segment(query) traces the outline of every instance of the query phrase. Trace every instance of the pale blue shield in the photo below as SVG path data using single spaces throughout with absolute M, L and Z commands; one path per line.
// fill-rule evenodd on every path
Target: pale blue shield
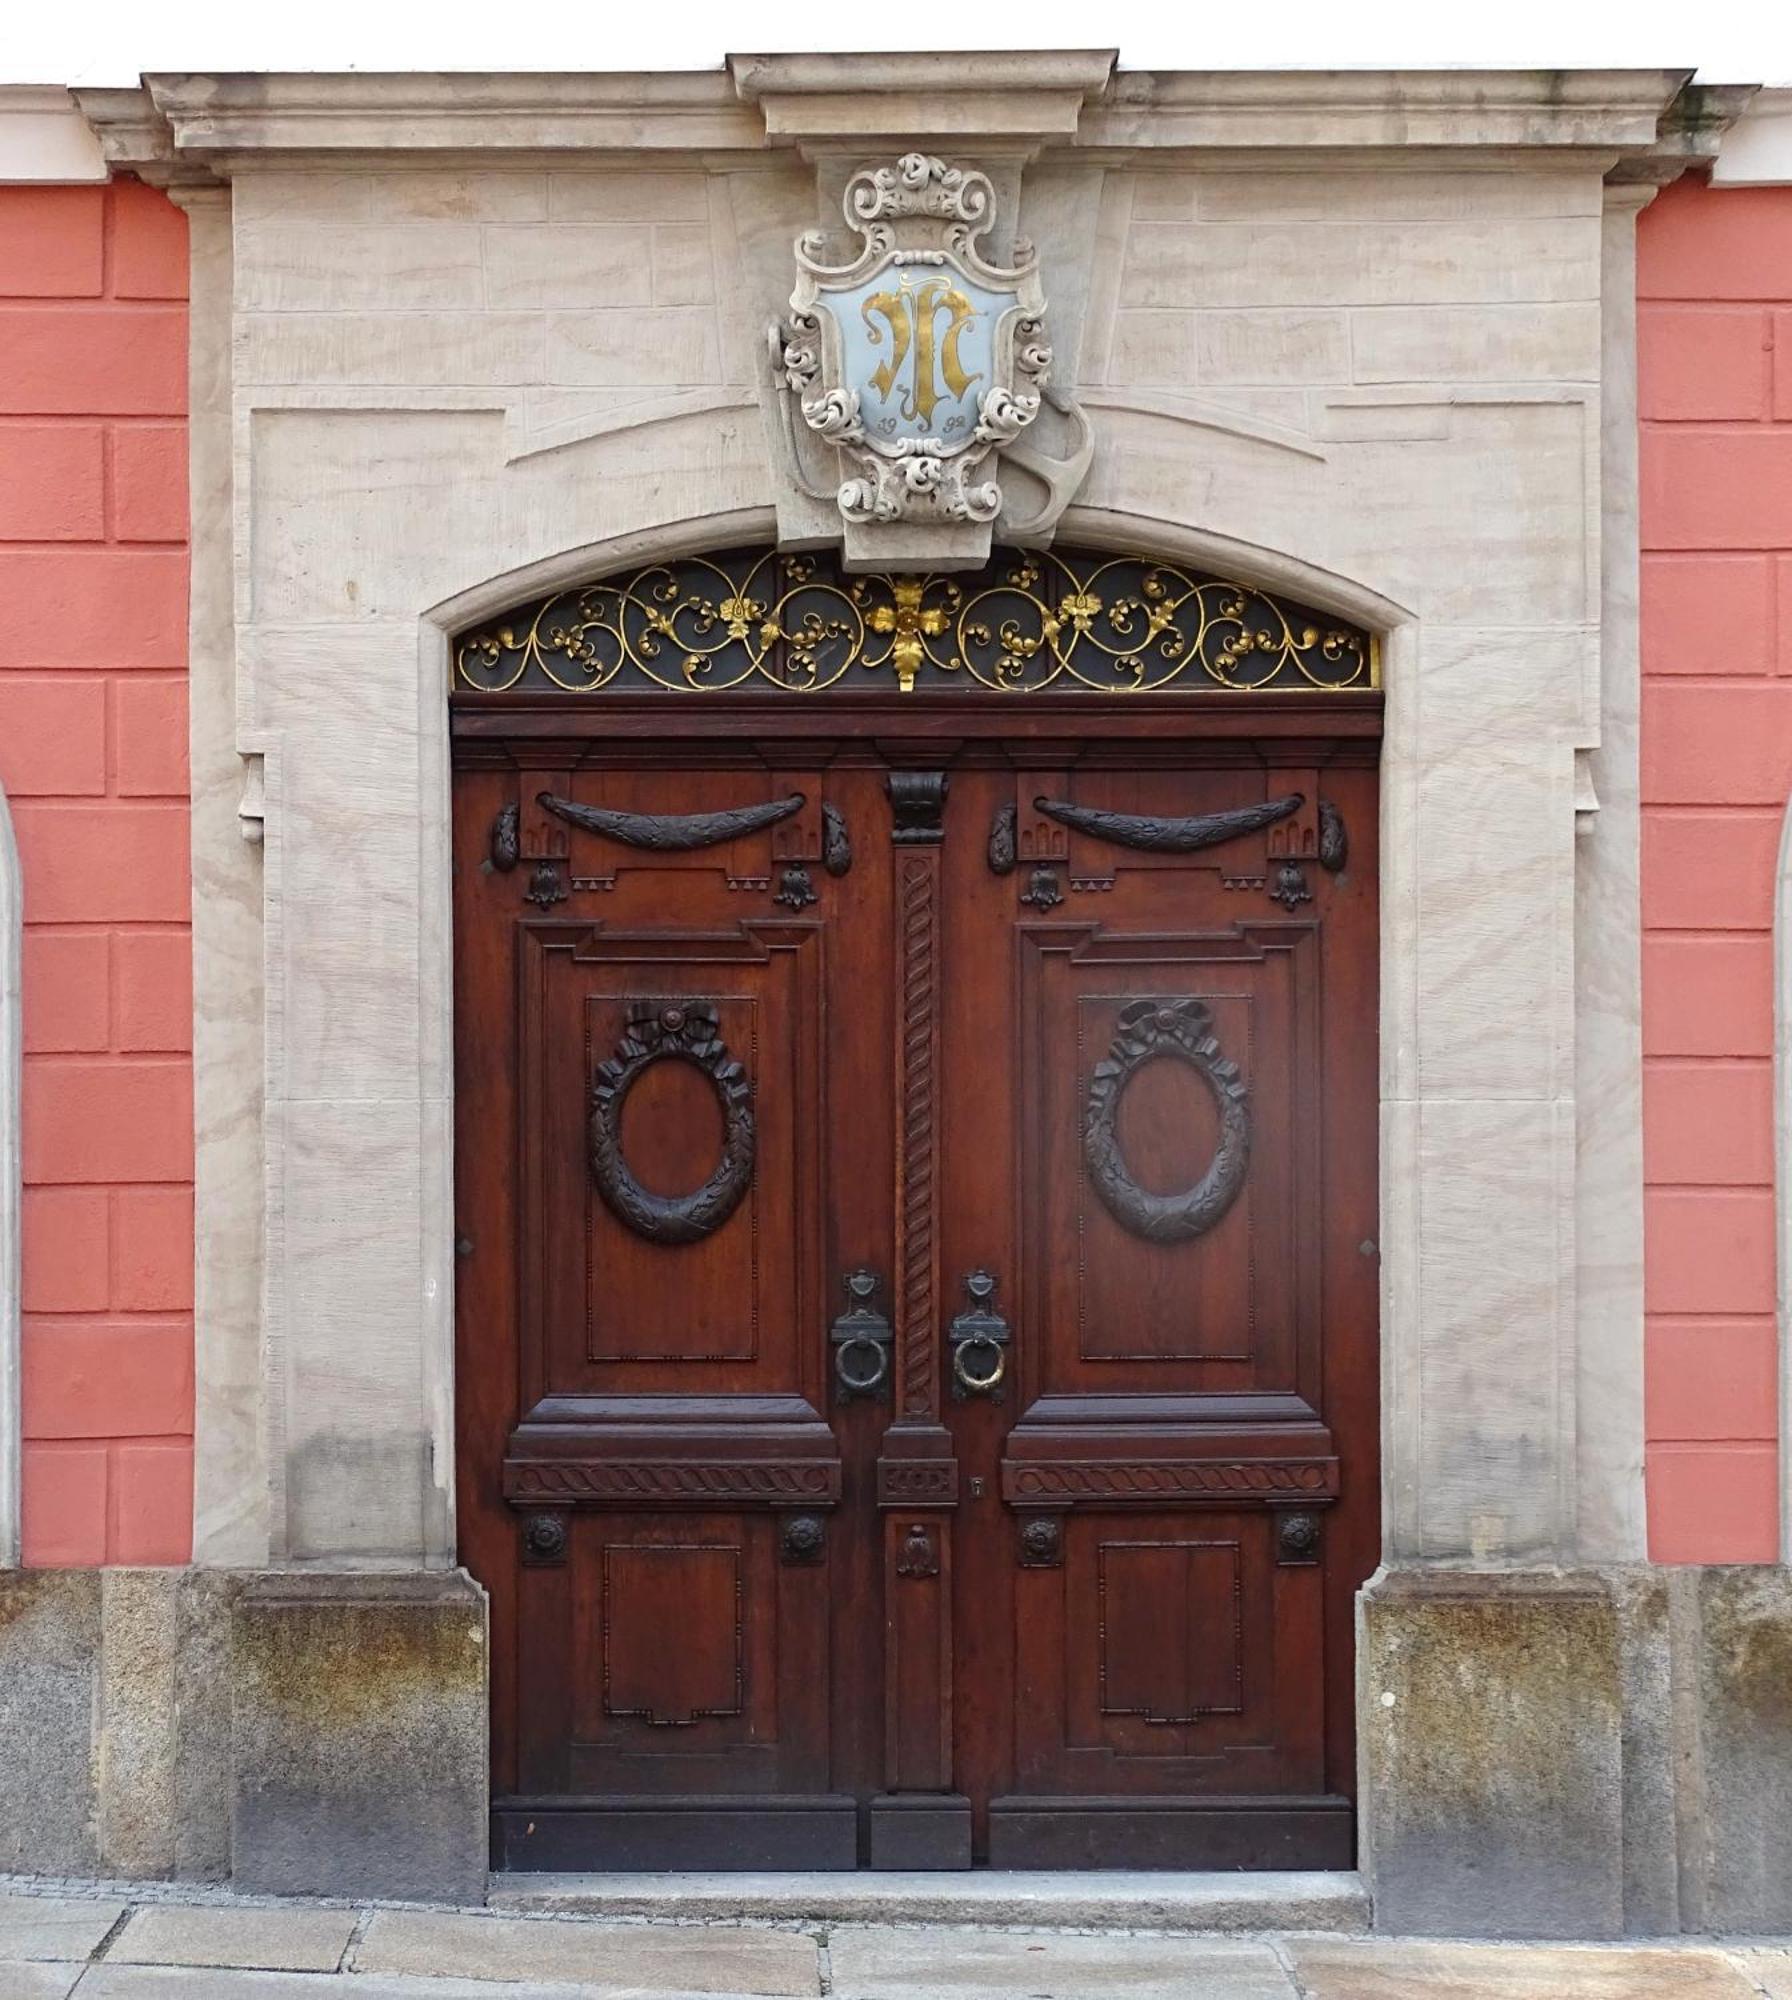
M 953 263 L 890 266 L 849 290 L 827 290 L 821 297 L 839 327 L 844 386 L 858 392 L 861 421 L 870 442 L 888 447 L 906 439 L 936 439 L 947 452 L 971 442 L 981 399 L 996 383 L 997 332 L 1003 315 L 1017 305 L 1013 292 L 995 292 L 967 277 Z

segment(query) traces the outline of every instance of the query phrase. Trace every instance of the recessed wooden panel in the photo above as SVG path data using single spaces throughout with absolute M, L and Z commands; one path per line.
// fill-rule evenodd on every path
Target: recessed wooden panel
M 1140 935 L 1107 921 L 1023 932 L 1020 941 L 1024 1159 L 1062 1164 L 1023 1175 L 1020 1185 L 1027 1263 L 1040 1313 L 1026 1381 L 1034 1394 L 1168 1394 L 1296 1391 L 1317 1378 L 1319 1209 L 1312 1124 L 1296 1108 L 1318 1085 L 1314 1040 L 1317 937 L 1308 925 Z M 1111 1067 L 1128 1010 L 1155 1006 L 1171 1011 L 1192 1001 L 1204 1010 L 1220 1062 L 1235 1069 L 1243 1088 L 1249 1152 L 1241 1183 L 1223 1212 L 1191 1237 L 1160 1241 L 1118 1213 L 1096 1186 L 1085 1151 L 1092 1100 L 1103 1065 Z M 1213 1164 L 1221 1119 L 1218 1097 L 1199 1068 L 1167 1052 L 1132 1067 L 1120 1089 L 1114 1137 L 1125 1174 L 1150 1195 L 1189 1195 Z
M 792 1088 L 790 1050 L 775 1052 L 769 1064 L 759 1028 L 764 1011 L 757 995 L 712 993 L 662 979 L 640 995 L 589 997 L 586 1004 L 585 1070 L 587 1078 L 620 1042 L 628 999 L 672 1006 L 705 999 L 716 1008 L 721 1041 L 747 1074 L 754 1131 L 753 1171 L 745 1196 L 714 1232 L 697 1241 L 667 1244 L 645 1240 L 606 1205 L 597 1187 L 586 1187 L 586 1357 L 593 1363 L 633 1363 L 754 1362 L 759 1356 L 763 1312 L 794 1309 L 790 1296 L 766 1298 L 767 1285 L 793 1276 L 787 1256 L 762 1256 L 762 1213 L 768 1200 L 787 1213 L 796 1196 L 796 1163 L 779 1143 L 786 1119 L 763 1098 Z M 621 1123 L 622 1154 L 633 1177 L 653 1195 L 687 1197 L 716 1170 L 722 1149 L 723 1119 L 717 1093 L 693 1065 L 673 1059 L 644 1070 L 624 1101 Z
M 1188 1724 L 1210 1714 L 1241 1712 L 1243 1675 L 1240 1550 L 1236 1541 L 1200 1540 L 1159 1541 L 1104 1540 L 1097 1549 L 1099 1703 L 1104 1716 L 1137 1716 L 1154 1725 Z
M 1244 1076 L 1252 1143 L 1242 1189 L 1213 1227 L 1185 1242 L 1161 1243 L 1143 1239 L 1108 1211 L 1094 1188 L 1080 1149 L 1076 1152 L 1077 1352 L 1082 1361 L 1250 1363 L 1256 1357 L 1256 1215 L 1263 1183 L 1274 1180 L 1277 1164 L 1269 1149 L 1252 1045 L 1253 1011 L 1249 993 L 1202 991 L 1220 1048 Z M 1141 1188 L 1154 1195 L 1175 1196 L 1197 1186 L 1212 1165 L 1222 1126 L 1212 1092 L 1193 1068 L 1170 1055 L 1159 1055 L 1134 1072 L 1123 1087 L 1116 1126 L 1124 1169 Z M 1108 1058 L 1119 1015 L 1129 1004 L 1158 997 L 1156 988 L 1124 993 L 1079 996 L 1076 1007 L 1074 1104 L 1081 1132 L 1096 1067 Z
M 570 1553 L 570 1625 L 565 1662 L 571 1685 L 564 1786 L 589 1795 L 650 1795 L 674 1791 L 732 1794 L 796 1790 L 825 1780 L 829 1593 L 828 1562 L 797 1565 L 781 1560 L 779 1517 L 708 1511 L 680 1516 L 595 1514 L 574 1517 Z M 546 1626 L 529 1627 L 530 1643 L 546 1647 Z
M 744 1701 L 746 1669 L 741 1551 L 738 1545 L 684 1542 L 645 1546 L 607 1543 L 602 1552 L 601 1612 L 602 1708 L 611 1718 L 636 1717 L 657 1728 L 688 1727 L 700 1719 L 739 1715 Z
M 521 1279 L 524 1328 L 536 1374 L 532 1399 L 582 1393 L 821 1393 L 820 1357 L 798 1338 L 824 1312 L 827 1294 L 817 1240 L 827 1149 L 823 1139 L 821 933 L 814 921 L 742 921 L 709 932 L 685 924 L 648 932 L 539 923 L 525 933 L 522 978 L 524 1228 Z M 711 1010 L 720 1047 L 711 1069 L 740 1068 L 751 1122 L 751 1173 L 737 1202 L 714 1226 L 688 1240 L 655 1240 L 606 1197 L 593 1168 L 593 1082 L 605 1065 L 621 1063 L 643 1010 L 655 1014 Z M 673 1057 L 638 1067 L 620 1103 L 618 1156 L 637 1185 L 652 1196 L 689 1197 L 719 1168 L 725 1114 L 722 1079 L 695 1062 Z

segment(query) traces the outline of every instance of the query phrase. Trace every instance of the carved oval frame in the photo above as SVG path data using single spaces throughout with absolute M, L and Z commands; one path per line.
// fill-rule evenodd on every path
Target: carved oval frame
M 1216 1226 L 1236 1200 L 1248 1174 L 1251 1131 L 1248 1092 L 1235 1063 L 1220 1053 L 1207 1003 L 1197 998 L 1136 1000 L 1122 1010 L 1108 1054 L 1093 1070 L 1085 1111 L 1084 1156 L 1087 1171 L 1106 1208 L 1125 1229 L 1149 1242 L 1175 1244 L 1192 1240 Z M 1195 1070 L 1213 1095 L 1222 1123 L 1214 1157 L 1199 1181 L 1182 1193 L 1160 1196 L 1141 1187 L 1128 1169 L 1117 1133 L 1118 1108 L 1129 1082 L 1149 1061 L 1172 1056 Z
M 751 1184 L 755 1166 L 756 1133 L 750 1081 L 720 1037 L 717 1010 L 708 1001 L 639 1000 L 628 1003 L 627 1025 L 613 1057 L 597 1065 L 593 1079 L 589 1135 L 590 1167 L 600 1195 L 620 1221 L 645 1240 L 675 1246 L 697 1242 L 717 1231 L 735 1211 Z M 713 1086 L 723 1114 L 724 1136 L 719 1163 L 700 1187 L 683 1196 L 661 1196 L 643 1187 L 626 1164 L 621 1143 L 621 1116 L 629 1093 L 647 1070 L 666 1060 L 682 1061 L 697 1069 Z

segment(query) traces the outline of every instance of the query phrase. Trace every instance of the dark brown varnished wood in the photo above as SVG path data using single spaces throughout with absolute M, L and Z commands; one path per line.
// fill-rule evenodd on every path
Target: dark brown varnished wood
M 463 1558 L 493 1596 L 494 1858 L 508 1867 L 1332 1866 L 1351 1858 L 1351 1610 L 1377 1549 L 1375 696 L 1265 697 L 1209 708 L 998 701 L 854 701 L 849 734 L 820 707 L 727 702 L 656 707 L 491 700 L 456 713 L 458 1490 Z M 605 1102 L 606 1157 L 653 1205 L 688 1202 L 742 1155 L 719 1070 L 732 1062 L 753 1133 L 745 1183 L 660 1239 L 592 1165 L 593 1090 L 639 1023 L 696 1009 L 723 1056 L 635 1064 Z M 856 1306 L 891 1327 L 887 1394 L 840 1394 L 831 1332 Z M 976 1307 L 1005 1324 L 1001 1393 L 952 1395 L 952 1321 Z M 629 846 L 592 829 L 647 819 L 716 821 L 746 808 L 742 829 L 701 848 Z M 1115 846 L 1115 824 L 1198 820 L 1243 828 L 1217 847 Z M 1100 1067 L 1158 1019 L 1213 1039 L 1212 1060 L 1144 1046 L 1103 1080 Z M 1223 1199 L 1196 1199 L 1222 1155 L 1233 1072 L 1249 1139 Z M 1282 869 L 1300 870 L 1305 900 L 1271 897 Z M 589 810 L 583 826 L 541 806 L 542 792 Z M 1090 1108 L 1115 1176 L 1092 1172 Z M 529 900 L 544 870 L 560 899 Z

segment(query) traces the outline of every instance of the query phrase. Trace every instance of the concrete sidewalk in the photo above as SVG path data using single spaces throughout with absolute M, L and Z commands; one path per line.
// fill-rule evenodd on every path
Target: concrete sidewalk
M 0 1896 L 0 2000 L 323 2000 L 668 2000 L 835 1997 L 844 2000 L 1096 2000 L 1417 2000 L 1417 1995 L 1500 2000 L 1792 2000 L 1792 1948 L 1720 1942 L 1618 1947 L 1417 1943 L 1341 1936 L 1099 1933 L 946 1926 L 678 1924 L 407 1908 L 364 1908 L 217 1900 L 190 1903 L 15 1894 Z

